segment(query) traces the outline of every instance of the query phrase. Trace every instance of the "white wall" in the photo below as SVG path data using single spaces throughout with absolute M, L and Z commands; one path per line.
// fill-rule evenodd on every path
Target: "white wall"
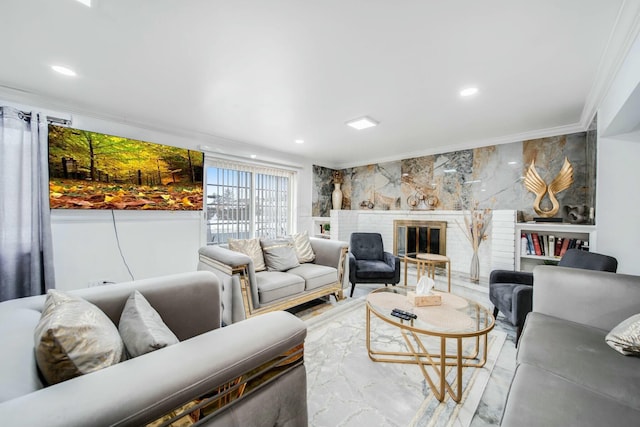
M 599 123 L 596 211 L 597 241 L 597 252 L 615 256 L 619 263 L 618 273 L 640 275 L 640 223 L 638 219 L 640 212 L 640 199 L 639 195 L 640 175 L 640 130 L 620 135 L 615 133 L 636 128 L 640 122 L 640 109 L 629 109 L 638 102 L 632 98 L 640 95 L 640 38 L 636 40 L 609 90 L 598 111 Z
M 196 269 L 198 248 L 205 243 L 204 221 L 203 212 L 143 211 L 114 211 L 115 221 L 122 251 L 135 279 L 192 271 Z M 118 249 L 111 211 L 65 210 L 52 210 L 52 226 L 56 285 L 59 289 L 68 290 L 86 287 L 91 283 L 104 280 L 118 282 L 132 280 Z M 72 127 L 108 134 L 186 148 L 197 149 L 205 145 L 210 149 L 242 157 L 257 154 L 258 160 L 291 164 L 297 167 L 298 183 L 295 193 L 296 213 L 293 225 L 294 231 L 311 229 L 311 209 L 312 163 L 301 158 L 207 135 L 195 134 L 173 134 L 167 131 L 135 126 L 115 120 L 100 119 L 71 111 L 61 110 L 45 100 L 22 99 L 0 89 L 0 105 L 10 105 L 26 110 L 45 110 L 49 114 L 64 118 L 72 118 Z
M 619 264 L 618 273 L 640 275 L 640 161 L 640 133 L 635 133 L 635 141 L 612 137 L 599 139 L 598 147 L 597 216 L 597 252 L 617 257 Z

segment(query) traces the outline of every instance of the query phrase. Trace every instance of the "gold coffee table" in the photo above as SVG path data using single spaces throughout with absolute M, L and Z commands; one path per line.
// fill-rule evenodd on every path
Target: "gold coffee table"
M 414 307 L 407 298 L 407 290 L 415 290 L 415 287 L 397 286 L 392 288 L 384 288 L 376 289 L 368 295 L 366 303 L 366 343 L 369 356 L 375 362 L 414 364 L 418 365 L 436 398 L 442 402 L 448 393 L 455 402 L 460 402 L 462 395 L 462 367 L 479 368 L 485 366 L 487 355 L 487 335 L 493 329 L 495 320 L 490 311 L 476 302 L 445 292 L 437 292 L 442 298 L 442 306 Z M 372 348 L 371 337 L 371 319 L 372 314 L 381 320 L 398 328 L 409 350 L 405 352 L 380 351 Z M 390 314 L 395 307 L 418 316 L 415 320 L 403 320 Z M 456 371 L 456 379 L 451 383 L 446 380 L 447 374 L 452 368 Z M 437 344 L 437 350 L 428 351 L 425 344 L 428 339 Z M 473 341 L 472 348 L 465 350 L 462 343 Z M 447 345 L 452 351 L 448 352 Z

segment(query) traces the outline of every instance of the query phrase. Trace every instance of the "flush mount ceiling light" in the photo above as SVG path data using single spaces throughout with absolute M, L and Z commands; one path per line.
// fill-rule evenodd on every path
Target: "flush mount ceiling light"
M 77 75 L 76 72 L 66 67 L 57 65 L 54 65 L 50 67 L 55 71 L 66 76 L 71 76 L 73 77 Z
M 76 0 L 80 3 L 88 7 L 91 7 L 92 0 Z
M 349 121 L 345 124 L 358 130 L 360 130 L 372 127 L 376 126 L 380 123 L 370 118 L 365 116 L 360 118 Z
M 304 142 L 304 140 L 300 139 L 296 139 L 295 142 L 297 144 L 303 144 Z
M 468 97 L 474 95 L 478 93 L 478 88 L 476 87 L 468 87 L 463 89 L 462 88 L 459 93 L 461 97 Z

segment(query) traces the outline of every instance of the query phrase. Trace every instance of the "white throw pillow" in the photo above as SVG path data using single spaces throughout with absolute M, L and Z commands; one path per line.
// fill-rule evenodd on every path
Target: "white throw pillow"
M 292 235 L 292 237 L 299 263 L 304 263 L 311 262 L 315 260 L 315 254 L 312 248 L 308 233 L 309 232 L 305 231 L 301 233 L 296 233 Z
M 606 335 L 605 340 L 609 346 L 624 355 L 640 356 L 640 314 L 636 314 L 624 320 L 615 327 Z
M 250 257 L 253 262 L 255 272 L 263 271 L 266 270 L 266 266 L 259 238 L 252 239 L 228 239 L 228 246 L 230 250 L 242 253 Z

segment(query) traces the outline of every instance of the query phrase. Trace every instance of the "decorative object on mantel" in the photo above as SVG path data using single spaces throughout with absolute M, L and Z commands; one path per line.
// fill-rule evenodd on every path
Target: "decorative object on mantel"
M 580 205 L 574 206 L 570 205 L 566 205 L 563 207 L 567 218 L 570 223 L 577 224 L 582 224 L 588 222 L 590 218 L 590 212 L 589 208 L 585 205 Z
M 555 195 L 560 192 L 565 190 L 571 186 L 574 182 L 573 173 L 573 168 L 566 156 L 563 165 L 559 173 L 548 186 L 540 176 L 535 168 L 535 160 L 532 161 L 527 171 L 524 181 L 526 189 L 536 194 L 533 208 L 536 213 L 541 217 L 547 218 L 552 217 L 559 211 L 559 203 Z M 548 193 L 552 206 L 551 210 L 542 210 L 540 206 L 542 199 Z
M 360 208 L 363 209 L 373 209 L 374 207 L 374 203 L 370 200 L 365 200 L 367 201 L 362 201 L 360 204 Z
M 472 199 L 470 211 L 462 210 L 465 224 L 464 229 L 458 222 L 458 225 L 472 245 L 473 254 L 470 267 L 470 281 L 474 283 L 479 283 L 479 264 L 478 251 L 481 242 L 487 239 L 487 230 L 492 218 L 492 211 L 490 208 L 480 209 L 478 201 Z
M 431 194 L 427 196 L 422 190 L 417 190 L 415 193 L 407 198 L 407 203 L 409 207 L 413 210 L 433 210 L 438 205 L 439 201 L 436 196 Z
M 336 170 L 332 173 L 333 177 L 334 189 L 332 193 L 332 206 L 334 210 L 338 210 L 342 209 L 343 194 L 340 188 L 343 181 L 343 176 L 342 171 Z

